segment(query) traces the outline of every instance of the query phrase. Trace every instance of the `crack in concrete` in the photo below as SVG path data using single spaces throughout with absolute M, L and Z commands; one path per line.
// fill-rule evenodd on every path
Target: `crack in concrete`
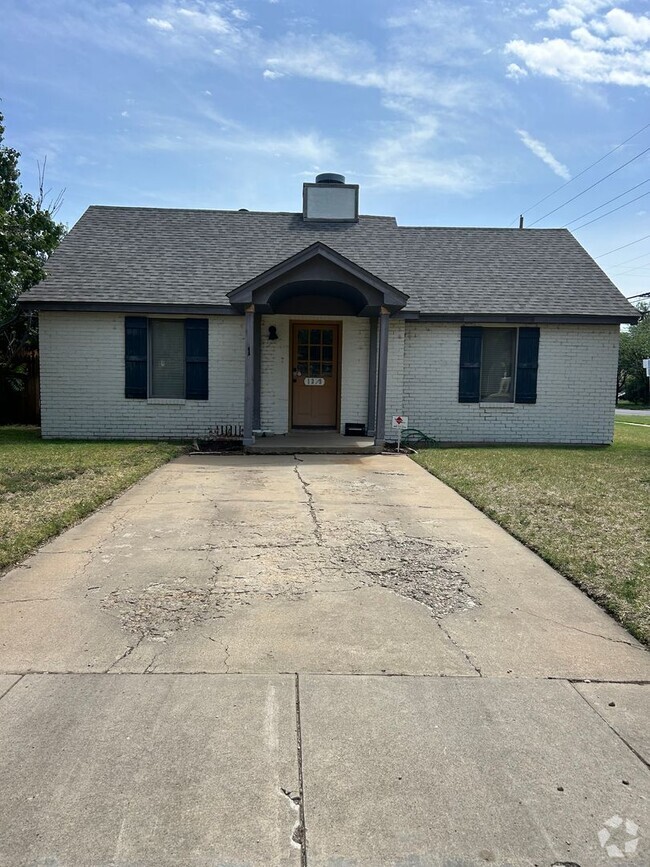
M 531 616 L 545 621 L 569 630 L 574 631 L 614 643 L 624 644 L 634 649 L 637 649 L 645 652 L 645 648 L 639 644 L 626 640 L 613 638 L 597 633 L 595 633 L 575 627 L 525 609 L 519 608 L 520 611 Z
M 313 494 L 308 490 L 309 484 L 302 476 L 297 465 L 294 465 L 294 470 L 301 484 L 303 490 L 307 499 L 307 504 L 314 526 L 314 534 L 318 545 L 323 545 L 323 540 L 321 530 L 316 513 L 313 500 Z
M 438 620 L 437 625 L 451 643 L 465 658 L 469 664 L 476 672 L 481 677 L 483 677 L 481 669 L 474 663 L 470 656 L 441 624 Z
M 0 700 L 6 696 L 26 675 L 24 674 L 19 675 L 17 680 L 13 683 L 8 686 L 0 695 Z
M 592 704 L 577 688 L 574 682 L 568 681 L 571 687 L 589 707 L 608 727 L 636 757 L 646 768 L 650 769 L 650 762 L 635 749 L 610 723 L 599 711 L 597 707 Z
M 22 603 L 36 602 L 51 601 L 55 601 L 60 597 L 37 597 L 33 598 L 17 599 L 8 600 L 4 600 L 0 601 L 0 605 L 4 605 Z
M 105 673 L 109 673 L 113 668 L 123 660 L 129 657 L 136 648 L 140 645 L 144 638 L 144 635 L 141 635 L 136 642 L 136 643 L 128 647 L 124 653 L 119 657 L 106 669 Z

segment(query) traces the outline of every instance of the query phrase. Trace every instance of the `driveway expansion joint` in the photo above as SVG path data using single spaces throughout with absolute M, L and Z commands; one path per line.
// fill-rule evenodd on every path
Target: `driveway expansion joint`
M 295 699 L 296 721 L 297 759 L 298 770 L 299 792 L 299 824 L 294 830 L 292 834 L 292 840 L 296 843 L 300 843 L 301 859 L 301 867 L 307 867 L 308 862 L 307 857 L 307 832 L 305 818 L 304 782 L 303 759 L 302 732 L 300 702 L 300 691 L 299 674 L 295 671 Z

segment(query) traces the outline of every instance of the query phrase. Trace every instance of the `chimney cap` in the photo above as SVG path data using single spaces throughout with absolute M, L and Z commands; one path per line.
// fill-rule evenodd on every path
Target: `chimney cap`
M 316 176 L 315 181 L 318 184 L 345 184 L 345 176 L 341 174 L 335 173 L 321 173 Z

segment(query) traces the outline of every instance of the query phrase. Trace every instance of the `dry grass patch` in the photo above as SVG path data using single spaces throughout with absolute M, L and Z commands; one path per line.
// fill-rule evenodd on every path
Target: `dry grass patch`
M 94 510 L 104 502 L 119 493 L 158 466 L 181 453 L 184 446 L 161 442 L 120 442 L 42 441 L 38 429 L 32 428 L 4 427 L 0 429 L 0 569 L 17 562 L 38 545 Z
M 415 460 L 460 493 L 585 591 L 616 617 L 639 639 L 650 645 L 650 427 L 617 424 L 614 445 L 602 448 L 522 447 L 441 448 L 421 451 Z

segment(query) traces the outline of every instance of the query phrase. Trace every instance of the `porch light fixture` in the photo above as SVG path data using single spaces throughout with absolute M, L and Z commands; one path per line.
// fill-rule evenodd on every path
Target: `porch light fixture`
M 268 329 L 268 339 L 272 341 L 278 339 L 277 329 L 275 325 L 270 325 Z

